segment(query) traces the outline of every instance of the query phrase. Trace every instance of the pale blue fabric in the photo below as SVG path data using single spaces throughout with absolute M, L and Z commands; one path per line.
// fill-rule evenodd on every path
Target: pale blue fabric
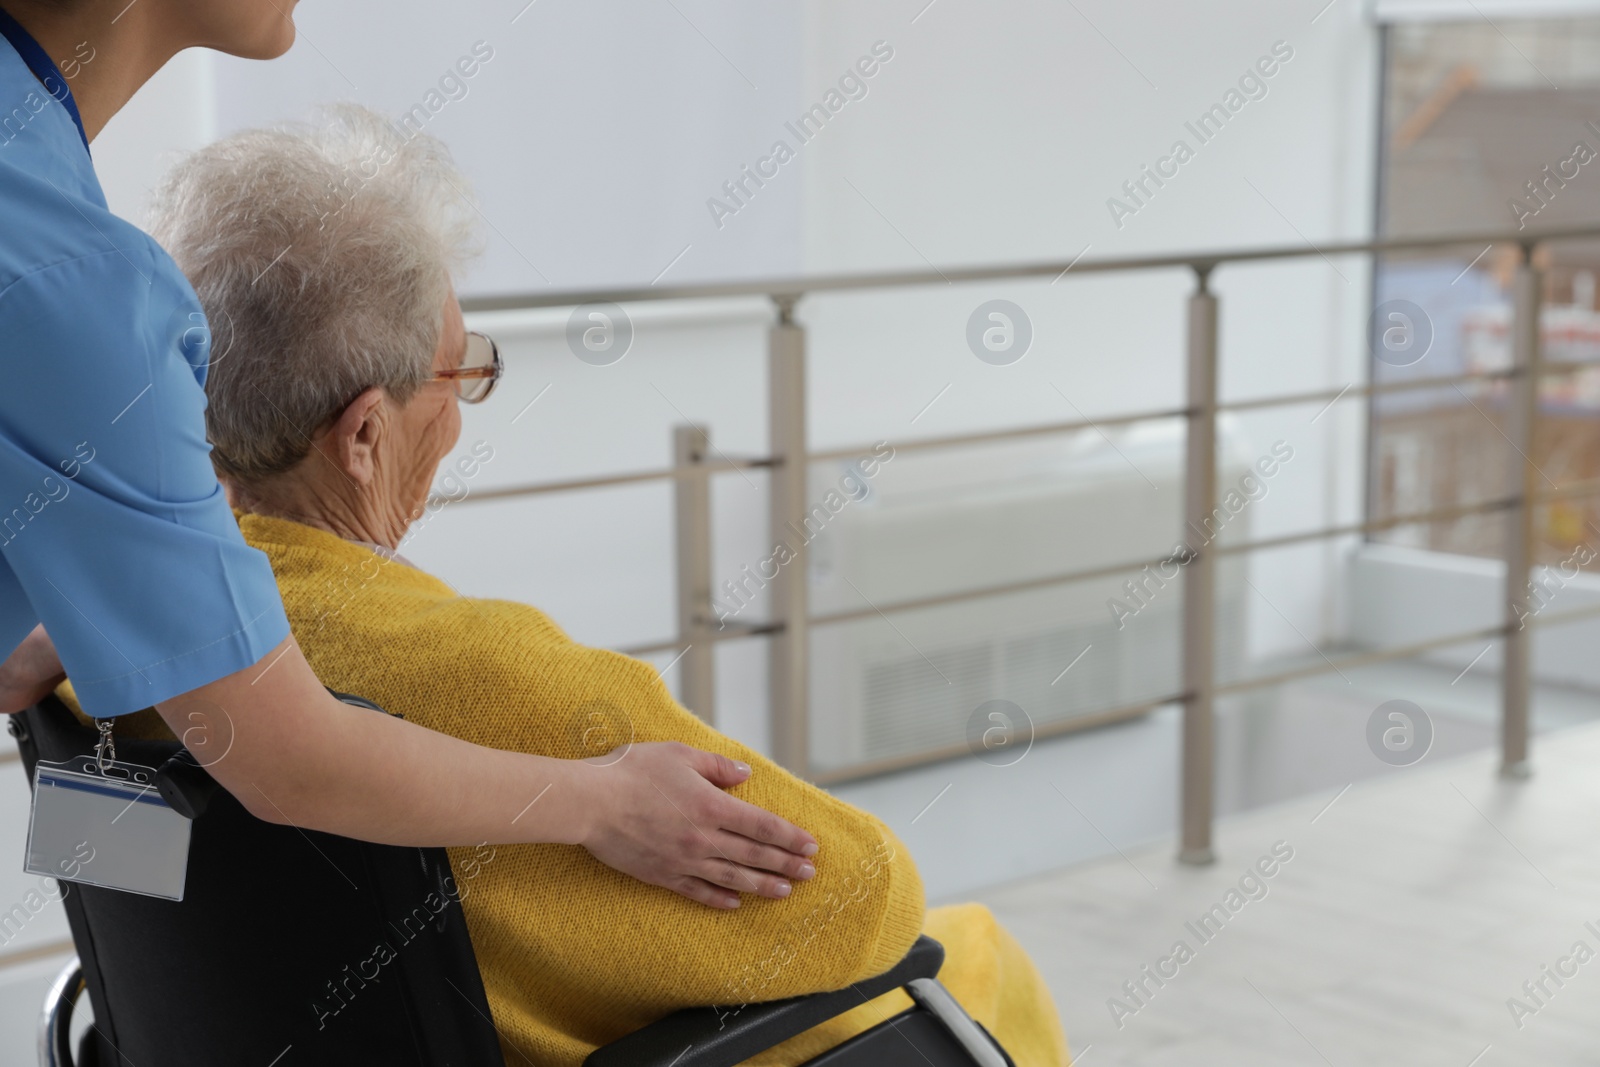
M 204 429 L 204 379 L 211 350 L 196 294 L 170 258 L 147 234 L 110 213 L 77 126 L 62 103 L 47 92 L 12 47 L 0 38 L 0 659 L 42 620 L 87 712 L 97 716 L 127 714 L 255 664 L 289 634 L 286 619 L 267 558 L 245 544 L 211 467 Z

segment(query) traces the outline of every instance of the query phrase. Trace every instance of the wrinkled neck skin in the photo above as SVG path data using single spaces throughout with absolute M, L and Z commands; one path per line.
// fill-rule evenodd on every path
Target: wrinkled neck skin
M 420 513 L 421 501 L 410 507 L 394 494 L 359 484 L 316 450 L 291 471 L 261 484 L 245 486 L 224 477 L 223 483 L 231 505 L 244 512 L 296 522 L 332 533 L 345 540 L 376 544 L 397 552 L 415 513 Z

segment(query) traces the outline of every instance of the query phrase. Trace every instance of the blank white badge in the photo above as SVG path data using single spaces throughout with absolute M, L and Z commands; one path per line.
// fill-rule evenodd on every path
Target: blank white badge
M 157 789 L 152 768 L 107 760 L 104 774 L 97 773 L 95 759 L 87 756 L 64 763 L 39 762 L 36 766 L 26 864 L 27 873 L 175 900 L 183 898 L 192 822 L 170 807 Z

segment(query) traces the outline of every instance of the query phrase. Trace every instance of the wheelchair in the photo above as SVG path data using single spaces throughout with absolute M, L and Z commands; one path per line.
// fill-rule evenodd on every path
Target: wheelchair
M 311 1067 L 374 1063 L 397 1067 L 506 1067 L 444 849 L 378 845 L 256 820 L 176 742 L 117 739 L 118 758 L 158 768 L 156 785 L 169 804 L 194 822 L 184 901 L 177 902 L 74 883 L 62 899 L 78 954 L 54 980 L 39 1021 L 40 1067 Z M 733 1015 L 710 1007 L 680 1010 L 591 1053 L 584 1067 L 730 1067 L 896 987 L 911 995 L 912 1007 L 808 1061 L 805 1067 L 1016 1067 L 1008 1054 L 936 981 L 944 949 L 926 935 L 889 971 L 841 990 L 746 1006 Z M 85 758 L 97 736 L 51 696 L 10 721 L 31 783 L 36 762 Z M 93 1005 L 93 1022 L 73 1048 L 73 1012 L 85 992 Z M 376 945 L 395 942 L 400 931 L 407 932 L 375 978 L 363 970 Z M 347 703 L 382 710 L 358 697 L 334 694 Z

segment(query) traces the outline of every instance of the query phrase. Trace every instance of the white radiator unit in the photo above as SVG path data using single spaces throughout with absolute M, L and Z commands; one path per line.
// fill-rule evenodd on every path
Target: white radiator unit
M 996 698 L 1017 704 L 1036 727 L 1180 692 L 1181 577 L 1148 586 L 1143 607 L 1123 590 L 1136 571 L 885 615 L 874 609 L 905 601 L 1003 583 L 1031 583 L 1053 575 L 1168 555 L 1181 539 L 1183 428 L 1167 422 L 1112 432 L 1110 443 L 1096 432 L 974 449 L 904 452 L 879 467 L 860 499 L 851 499 L 812 535 L 811 614 L 866 610 L 865 619 L 817 626 L 812 631 L 810 726 L 812 767 L 823 772 L 967 743 L 969 721 L 980 706 Z M 1236 677 L 1244 644 L 1244 560 L 1236 554 L 1218 560 L 1217 677 Z M 861 472 L 847 462 L 814 464 L 809 499 L 819 501 Z M 1239 453 L 1221 435 L 1220 492 L 1238 483 L 1253 458 Z M 1223 526 L 1216 545 L 1248 539 L 1248 505 Z M 1119 627 L 1108 599 L 1140 609 Z

